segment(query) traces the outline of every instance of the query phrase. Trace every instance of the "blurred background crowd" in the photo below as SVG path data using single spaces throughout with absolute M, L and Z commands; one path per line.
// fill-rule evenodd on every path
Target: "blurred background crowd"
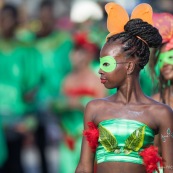
M 81 142 L 83 125 L 83 116 L 84 108 L 88 101 L 95 98 L 101 98 L 116 92 L 116 90 L 106 90 L 99 80 L 99 51 L 104 43 L 107 34 L 106 21 L 106 15 L 104 9 L 104 5 L 110 1 L 98 0 L 4 0 L 0 0 L 0 173 L 73 173 L 77 165 L 79 159 Z M 115 0 L 114 2 L 121 4 L 130 14 L 133 8 L 139 3 L 146 2 L 152 5 L 154 12 L 166 12 L 173 13 L 173 0 Z M 157 79 L 152 83 L 152 77 L 147 67 L 141 73 L 141 86 L 146 95 L 150 96 L 158 92 Z

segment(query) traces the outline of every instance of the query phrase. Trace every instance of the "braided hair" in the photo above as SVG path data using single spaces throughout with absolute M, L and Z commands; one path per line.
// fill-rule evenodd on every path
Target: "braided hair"
M 137 56 L 139 59 L 139 66 L 142 70 L 147 63 L 148 63 L 149 59 L 150 52 L 149 48 L 151 47 L 156 48 L 162 43 L 162 38 L 157 29 L 151 25 L 146 22 L 145 22 L 140 19 L 130 19 L 124 27 L 124 32 L 114 35 L 108 38 L 107 43 L 112 43 L 116 41 L 117 39 L 120 40 L 123 45 L 123 51 L 127 53 L 128 56 Z

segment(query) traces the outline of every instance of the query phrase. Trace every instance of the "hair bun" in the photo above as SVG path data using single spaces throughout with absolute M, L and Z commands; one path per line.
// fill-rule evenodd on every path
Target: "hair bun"
M 125 32 L 127 32 L 131 35 L 140 37 L 142 41 L 143 39 L 147 44 L 150 47 L 156 48 L 161 45 L 162 41 L 162 39 L 161 35 L 160 35 L 158 30 L 154 27 L 146 22 L 145 22 L 140 19 L 132 19 L 127 22 L 127 23 L 124 27 Z

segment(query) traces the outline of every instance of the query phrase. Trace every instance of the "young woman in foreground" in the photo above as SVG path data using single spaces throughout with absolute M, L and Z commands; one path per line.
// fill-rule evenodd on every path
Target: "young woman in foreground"
M 161 44 L 162 39 L 157 29 L 152 26 L 152 8 L 147 4 L 141 4 L 133 10 L 130 21 L 125 10 L 117 4 L 112 3 L 108 3 L 105 8 L 108 15 L 108 19 L 107 26 L 110 33 L 107 37 L 107 40 L 100 53 L 100 68 L 99 72 L 101 81 L 107 89 L 117 88 L 118 90 L 116 94 L 106 98 L 94 100 L 88 103 L 85 110 L 84 127 L 84 136 L 82 146 L 81 157 L 75 173 L 93 173 L 93 166 L 95 155 L 97 162 L 97 173 L 151 173 L 157 170 L 157 163 L 163 161 L 158 155 L 157 150 L 153 145 L 154 137 L 157 133 L 164 135 L 166 140 L 161 142 L 162 154 L 164 167 L 164 173 L 169 173 L 173 172 L 172 168 L 173 164 L 173 111 L 167 106 L 157 102 L 150 98 L 145 96 L 141 90 L 139 82 L 139 72 L 147 63 L 149 59 L 149 47 L 157 47 Z M 167 136 L 168 131 L 171 135 Z

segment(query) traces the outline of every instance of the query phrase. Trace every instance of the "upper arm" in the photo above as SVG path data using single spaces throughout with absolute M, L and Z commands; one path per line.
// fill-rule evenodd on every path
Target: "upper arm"
M 95 153 L 93 153 L 89 145 L 88 146 L 88 141 L 86 139 L 84 135 L 83 137 L 81 150 L 81 154 L 79 164 L 76 170 L 76 173 L 80 173 L 80 172 L 82 173 L 82 171 L 88 173 L 92 173 L 94 168 L 94 159 Z M 92 101 L 88 103 L 85 109 L 84 122 L 84 130 L 87 130 L 88 128 L 87 122 L 88 124 L 88 122 L 92 122 L 93 120 L 93 110 Z
M 169 168 L 172 168 L 173 164 L 173 111 L 170 109 L 166 109 L 164 112 L 164 114 L 161 119 L 159 116 L 160 125 L 159 126 L 159 132 L 161 147 L 162 156 L 163 160 L 164 169 L 164 173 L 167 173 L 173 170 Z

